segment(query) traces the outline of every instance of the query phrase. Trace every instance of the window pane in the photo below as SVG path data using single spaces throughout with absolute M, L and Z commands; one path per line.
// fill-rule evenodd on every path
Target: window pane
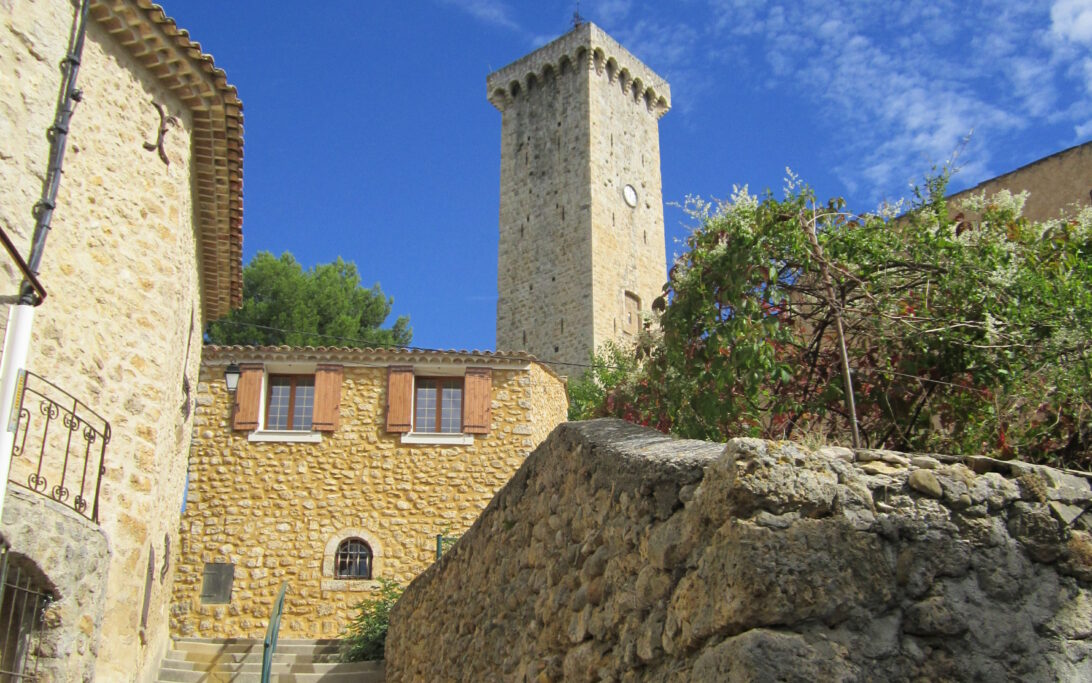
M 441 415 L 441 431 L 445 433 L 456 433 L 461 432 L 461 421 L 462 387 L 460 381 L 444 381 L 443 385 Z
M 270 381 L 270 391 L 266 414 L 266 428 L 272 430 L 282 430 L 288 428 L 288 414 L 290 383 L 289 377 L 272 377 Z
M 437 403 L 436 399 L 437 389 L 437 382 L 433 380 L 417 380 L 414 430 L 418 432 L 436 432 L 436 417 Z
M 291 428 L 295 430 L 310 430 L 312 426 L 312 421 L 314 398 L 314 379 L 310 377 L 296 379 L 295 401 L 293 407 L 293 416 Z

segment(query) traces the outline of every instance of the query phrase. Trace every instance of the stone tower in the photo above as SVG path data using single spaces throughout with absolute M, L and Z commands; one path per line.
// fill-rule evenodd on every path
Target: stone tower
M 564 374 L 579 375 L 592 352 L 607 340 L 631 341 L 639 328 L 640 316 L 661 293 L 666 277 L 665 248 L 659 150 L 658 119 L 671 107 L 668 84 L 592 23 L 587 23 L 487 77 L 489 99 L 502 113 L 502 127 L 498 273 L 497 350 L 528 350 L 541 360 L 569 364 L 556 368 Z

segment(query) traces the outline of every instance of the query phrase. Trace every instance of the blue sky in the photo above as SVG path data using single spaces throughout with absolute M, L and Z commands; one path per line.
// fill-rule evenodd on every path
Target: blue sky
M 1092 138 L 1092 0 L 847 2 L 827 0 L 582 0 L 578 11 L 608 32 L 671 84 L 673 108 L 660 122 L 663 189 L 669 258 L 690 226 L 677 206 L 687 196 L 728 197 L 734 184 L 779 192 L 788 166 L 823 197 L 844 196 L 861 212 L 909 194 L 911 183 L 958 152 L 952 190 L 965 187 Z M 486 101 L 486 76 L 568 30 L 576 4 L 571 0 L 407 0 L 403 2 L 261 2 L 254 0 L 162 0 L 165 9 L 226 71 L 245 104 L 244 262 L 258 251 L 291 252 L 306 266 L 340 257 L 356 262 L 366 285 L 376 282 L 395 300 L 394 313 L 410 315 L 416 347 L 493 349 L 494 341 L 501 115 Z

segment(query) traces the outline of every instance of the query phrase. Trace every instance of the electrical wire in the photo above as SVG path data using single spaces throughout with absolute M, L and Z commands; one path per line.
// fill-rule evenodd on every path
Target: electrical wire
M 422 347 L 380 343 L 358 338 L 295 330 L 239 321 L 225 320 L 218 320 L 214 324 L 225 324 L 260 329 L 288 334 L 301 334 L 340 341 L 366 345 L 370 348 L 379 348 L 402 349 L 413 351 L 435 351 L 440 350 Z M 597 363 L 580 363 L 542 359 L 529 354 L 537 361 L 546 365 L 585 368 L 594 368 L 614 370 L 623 370 L 623 367 Z M 954 383 L 891 370 L 887 370 L 886 373 L 923 382 L 954 387 L 977 393 L 979 389 Z M 487 349 L 486 353 L 498 353 Z

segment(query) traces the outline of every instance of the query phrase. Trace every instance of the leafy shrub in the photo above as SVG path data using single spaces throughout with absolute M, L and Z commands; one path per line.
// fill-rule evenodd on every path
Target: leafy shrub
M 389 613 L 403 592 L 401 585 L 391 579 L 379 579 L 379 588 L 374 597 L 363 600 L 354 607 L 358 612 L 345 630 L 341 645 L 341 657 L 343 661 L 379 660 L 384 658 L 385 643 L 389 624 Z
M 1092 209 L 1035 224 L 1020 216 L 1025 196 L 1002 192 L 992 197 L 973 196 L 950 217 L 943 176 L 928 181 L 912 211 L 900 217 L 851 213 L 839 198 L 820 204 L 809 189 L 792 182 L 784 199 L 750 195 L 744 187 L 725 203 L 690 202 L 688 207 L 698 224 L 670 272 L 664 295 L 652 305 L 661 314 L 662 334 L 640 359 L 638 371 L 605 391 L 588 413 L 617 416 L 687 437 L 720 440 L 742 435 L 781 439 L 818 438 L 848 445 L 854 421 L 863 446 L 925 452 L 980 453 L 1092 470 Z M 848 356 L 855 407 L 849 406 L 841 353 Z

